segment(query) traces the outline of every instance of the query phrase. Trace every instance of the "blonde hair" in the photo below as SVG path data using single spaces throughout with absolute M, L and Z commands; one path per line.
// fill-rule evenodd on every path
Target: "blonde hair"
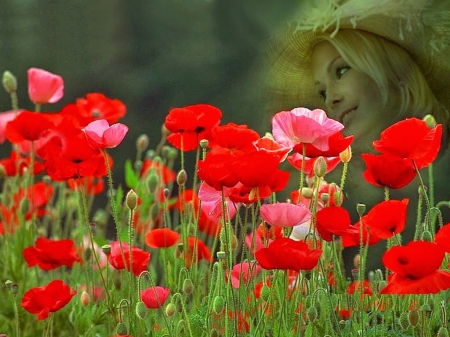
M 313 46 L 319 42 L 325 40 L 331 43 L 351 67 L 366 74 L 374 80 L 381 92 L 383 103 L 387 103 L 392 90 L 399 91 L 401 99 L 400 106 L 397 117 L 412 116 L 423 116 L 427 114 L 432 114 L 438 119 L 447 120 L 446 113 L 431 90 L 421 70 L 411 55 L 404 49 L 395 43 L 377 35 L 360 30 L 352 29 L 341 29 L 334 37 L 324 34 L 318 35 L 313 41 Z

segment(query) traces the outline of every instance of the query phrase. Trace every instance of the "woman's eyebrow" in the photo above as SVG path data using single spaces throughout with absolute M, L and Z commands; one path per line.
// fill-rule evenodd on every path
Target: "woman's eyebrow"
M 343 56 L 339 55 L 337 56 L 329 62 L 329 63 L 326 69 L 327 73 L 330 73 L 330 71 L 332 68 L 335 62 L 340 58 L 343 58 L 341 57 Z M 319 85 L 320 84 L 322 83 L 319 81 L 315 81 L 315 86 Z

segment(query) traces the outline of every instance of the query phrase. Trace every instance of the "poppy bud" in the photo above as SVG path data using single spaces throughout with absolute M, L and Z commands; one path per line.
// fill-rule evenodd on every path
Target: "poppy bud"
M 339 207 L 340 206 L 341 206 L 343 201 L 343 197 L 342 193 L 340 189 L 337 189 L 333 194 L 333 200 L 335 205 Z
M 7 175 L 6 170 L 4 166 L 5 165 L 0 164 L 0 178 L 5 178 Z
M 182 288 L 183 292 L 189 295 L 190 294 L 193 292 L 194 288 L 194 286 L 191 280 L 191 279 L 188 278 L 184 280 Z
M 327 170 L 327 165 L 325 160 L 324 157 L 320 156 L 315 160 L 314 165 L 314 174 L 318 177 L 323 177 L 325 174 Z
M 182 186 L 186 183 L 187 179 L 187 175 L 186 171 L 182 169 L 178 172 L 176 180 L 178 185 L 181 186 Z
M 213 305 L 213 309 L 216 314 L 220 314 L 222 311 L 224 307 L 225 302 L 223 297 L 219 295 L 214 298 Z
M 316 307 L 314 306 L 312 306 L 307 309 L 307 315 L 308 319 L 310 322 L 314 322 L 318 317 L 318 312 Z
M 29 210 L 29 200 L 28 198 L 24 198 L 20 203 L 20 210 L 22 214 L 27 214 Z
M 447 328 L 445 327 L 440 327 L 436 336 L 439 337 L 449 337 L 449 333 Z
M 435 128 L 437 124 L 436 120 L 433 115 L 429 114 L 428 114 L 423 117 L 423 120 L 430 129 L 431 129 Z
M 168 317 L 172 317 L 175 313 L 177 309 L 174 303 L 170 303 L 166 306 L 165 311 L 165 312 Z
M 136 141 L 136 147 L 138 151 L 142 152 L 146 150 L 149 145 L 149 137 L 145 134 L 143 134 L 139 136 Z
M 166 128 L 164 124 L 161 127 L 161 133 L 164 138 L 166 138 L 171 132 Z
M 165 145 L 165 146 L 162 147 L 161 152 L 161 157 L 164 158 L 168 158 L 169 154 L 171 149 L 170 146 Z
M 327 203 L 329 201 L 330 197 L 331 196 L 327 193 L 322 193 L 321 196 L 321 200 L 323 203 Z
M 90 302 L 90 298 L 89 294 L 85 291 L 83 291 L 80 297 L 80 301 L 81 303 L 84 307 L 88 306 Z
M 302 191 L 302 196 L 308 199 L 312 199 L 314 195 L 314 193 L 312 189 L 307 187 L 303 187 L 301 191 Z
M 12 284 L 11 289 L 11 293 L 15 296 L 18 292 L 18 288 L 19 288 L 18 284 L 14 284 L 16 283 Z
M 126 198 L 126 203 L 127 207 L 131 210 L 133 210 L 136 208 L 137 202 L 137 194 L 132 189 L 127 193 Z
M 216 329 L 212 329 L 210 332 L 210 333 L 209 337 L 218 337 L 220 336 Z
M 143 164 L 142 160 L 136 160 L 134 164 L 134 168 L 136 172 L 140 172 L 142 170 Z
M 2 83 L 4 88 L 6 92 L 10 94 L 16 92 L 17 90 L 17 80 L 15 76 L 9 71 L 4 71 L 2 79 Z
M 422 233 L 421 238 L 424 241 L 430 242 L 433 242 L 433 240 L 431 232 L 427 230 L 426 230 Z
M 353 263 L 355 267 L 355 268 L 359 268 L 360 267 L 360 263 L 361 259 L 360 254 L 357 254 L 354 256 Z
M 375 277 L 377 281 L 381 281 L 385 279 L 384 278 L 383 273 L 381 269 L 376 269 L 375 272 Z
M 126 326 L 123 322 L 119 322 L 116 327 L 116 334 L 120 336 L 124 336 L 128 334 L 128 330 Z
M 352 157 L 352 153 L 351 146 L 348 146 L 347 149 L 346 149 L 339 154 L 339 155 L 341 162 L 346 163 L 350 162 L 350 161 Z
M 164 196 L 167 200 L 170 196 L 170 190 L 167 188 L 166 187 L 163 191 Z
M 138 301 L 140 302 L 137 302 L 135 309 L 136 314 L 140 319 L 144 319 L 147 313 L 147 309 L 142 301 Z
M 408 317 L 408 313 L 404 312 L 400 315 L 399 322 L 399 324 L 402 330 L 406 331 L 410 326 L 410 323 Z
M 177 158 L 178 154 L 178 150 L 174 148 L 170 148 L 170 151 L 168 153 L 168 159 L 171 160 L 175 160 Z
M 153 194 L 156 190 L 159 185 L 159 177 L 155 174 L 154 170 L 152 170 L 148 177 L 147 184 L 147 185 L 149 192 Z
M 145 157 L 149 159 L 153 159 L 156 155 L 156 151 L 152 149 L 151 149 L 147 151 L 145 155 Z
M 155 221 L 158 217 L 160 213 L 160 207 L 158 203 L 156 203 L 152 205 L 150 209 L 150 216 L 153 221 Z
M 422 311 L 429 312 L 433 311 L 432 307 L 427 303 L 423 303 L 425 304 L 421 305 L 420 310 Z M 432 303 L 431 301 L 430 303 Z
M 183 256 L 184 250 L 184 245 L 183 243 L 179 243 L 176 247 L 175 253 L 175 257 L 179 258 Z
M 408 320 L 410 324 L 412 327 L 416 327 L 418 323 L 419 319 L 419 314 L 417 310 L 416 309 L 412 309 L 414 310 L 409 311 L 408 316 Z

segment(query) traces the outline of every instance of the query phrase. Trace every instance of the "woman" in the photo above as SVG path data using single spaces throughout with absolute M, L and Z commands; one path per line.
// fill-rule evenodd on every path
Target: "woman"
M 370 186 L 364 180 L 362 173 L 365 167 L 360 155 L 364 153 L 374 153 L 372 142 L 380 137 L 380 132 L 397 121 L 412 116 L 421 117 L 431 113 L 443 126 L 444 132 L 440 154 L 434 165 L 435 178 L 437 182 L 435 200 L 450 200 L 450 184 L 447 176 L 450 172 L 449 128 L 450 92 L 450 59 L 448 55 L 450 43 L 450 29 L 446 27 L 449 15 L 448 11 L 439 10 L 422 0 L 401 1 L 389 0 L 372 1 L 358 0 L 338 1 L 312 1 L 310 8 L 303 8 L 298 21 L 276 35 L 269 49 L 268 106 L 271 113 L 300 106 L 325 109 L 329 117 L 342 121 L 345 126 L 344 133 L 355 135 L 352 147 L 354 158 L 350 164 L 345 191 L 347 199 L 344 205 L 349 210 L 354 210 L 357 203 L 366 203 L 369 209 L 383 198 L 382 189 Z M 403 236 L 405 242 L 410 240 L 414 231 L 418 184 L 415 180 L 409 187 L 391 193 L 391 199 L 410 198 L 407 230 Z M 444 223 L 450 222 L 450 216 L 447 208 L 444 212 Z M 338 181 L 336 176 L 329 175 L 326 180 Z M 353 217 L 356 222 L 357 216 L 355 211 Z M 425 169 L 421 174 L 427 177 Z

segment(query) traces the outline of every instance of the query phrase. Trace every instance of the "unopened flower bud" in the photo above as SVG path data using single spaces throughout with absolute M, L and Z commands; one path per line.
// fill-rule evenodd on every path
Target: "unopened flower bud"
M 3 164 L 0 164 L 0 178 L 4 178 L 8 175 L 7 174 L 6 170 Z
M 159 185 L 159 178 L 155 172 L 153 171 L 148 175 L 147 185 L 149 192 L 153 194 L 156 190 Z
M 161 157 L 164 158 L 168 158 L 169 154 L 171 150 L 171 147 L 166 145 L 162 147 L 161 152 Z
M 150 211 L 150 216 L 153 221 L 156 221 L 160 214 L 160 208 L 159 203 L 155 203 L 151 206 Z
M 134 168 L 136 172 L 140 172 L 142 170 L 143 164 L 142 160 L 136 160 L 134 163 Z
M 183 292 L 189 295 L 190 294 L 193 292 L 194 288 L 194 286 L 190 278 L 188 278 L 184 280 L 182 287 Z
M 178 157 L 178 153 L 179 153 L 177 149 L 173 148 L 170 148 L 170 151 L 168 153 L 168 159 L 173 161 L 174 160 Z
M 176 312 L 177 309 L 174 303 L 170 303 L 166 306 L 165 311 L 165 312 L 168 317 L 172 317 Z
M 200 143 L 199 143 L 202 149 L 206 149 L 208 147 L 209 143 L 210 142 L 206 139 L 204 139 L 200 140 Z
M 169 135 L 170 135 L 171 132 L 166 128 L 164 124 L 161 127 L 161 133 L 164 138 L 165 138 Z
M 20 203 L 20 210 L 22 214 L 27 214 L 29 210 L 29 200 L 28 198 L 24 198 Z
M 238 247 L 239 243 L 237 238 L 235 234 L 233 234 L 231 240 L 231 248 L 234 252 Z
M 351 146 L 349 146 L 349 147 L 340 153 L 339 155 L 341 162 L 346 163 L 350 162 L 350 161 L 352 157 L 352 153 Z
M 84 307 L 88 306 L 90 302 L 90 298 L 89 294 L 85 291 L 83 291 L 80 297 L 80 301 L 81 303 Z
M 103 245 L 101 248 L 104 254 L 109 255 L 111 251 L 111 246 L 109 245 Z
M 425 121 L 426 125 L 431 129 L 436 127 L 437 123 L 435 117 L 433 115 L 429 114 L 428 114 L 423 117 L 423 121 Z
M 435 336 L 440 337 L 449 337 L 449 333 L 447 327 L 442 326 L 438 331 L 437 335 Z
M 360 217 L 362 217 L 366 210 L 366 205 L 361 203 L 358 203 L 356 207 L 357 212 Z
M 214 298 L 213 305 L 213 309 L 216 314 L 221 314 L 223 309 L 224 309 L 225 302 L 223 297 L 219 295 Z
M 139 317 L 140 319 L 144 319 L 147 313 L 147 309 L 142 301 L 140 301 L 136 303 L 135 312 L 138 318 Z
M 15 296 L 18 292 L 18 288 L 19 288 L 18 284 L 14 283 L 11 286 L 11 293 Z
M 409 311 L 408 316 L 408 320 L 410 324 L 412 327 L 416 327 L 419 321 L 419 313 L 416 309 L 412 309 L 414 310 Z
M 430 312 L 432 311 L 432 309 L 429 303 L 425 303 L 421 305 L 420 308 L 421 311 Z M 430 303 L 432 303 L 431 301 Z
M 2 83 L 4 88 L 6 92 L 10 94 L 16 92 L 17 90 L 17 80 L 15 76 L 9 71 L 4 71 L 2 79 Z
M 137 204 L 137 195 L 132 188 L 127 194 L 126 197 L 126 204 L 127 206 L 130 210 L 134 210 L 136 208 Z
M 335 205 L 337 206 L 341 206 L 343 201 L 343 197 L 342 193 L 340 189 L 338 189 L 334 191 L 333 196 L 333 200 Z
M 152 149 L 151 149 L 147 151 L 145 155 L 145 157 L 149 159 L 153 159 L 156 155 L 156 151 Z
M 399 320 L 399 324 L 402 330 L 406 331 L 410 326 L 410 323 L 408 317 L 408 313 L 406 312 L 404 312 L 400 315 Z
M 307 187 L 303 187 L 301 191 L 302 192 L 302 196 L 308 199 L 312 199 L 314 195 L 313 189 Z
M 187 179 L 187 174 L 185 170 L 183 169 L 178 172 L 176 180 L 178 185 L 181 186 L 182 186 L 186 183 Z
M 320 156 L 315 160 L 314 165 L 314 174 L 318 177 L 323 177 L 325 174 L 327 170 L 327 164 L 325 159 L 321 156 Z
M 43 180 L 44 184 L 48 186 L 49 185 L 52 183 L 52 179 L 49 175 L 45 175 L 42 178 L 42 182 Z
M 360 254 L 356 254 L 353 259 L 353 263 L 354 267 L 359 269 L 360 268 L 360 264 L 361 260 Z
M 310 322 L 314 322 L 318 317 L 318 312 L 316 307 L 314 306 L 312 306 L 307 309 L 307 317 Z
M 427 230 L 426 230 L 422 233 L 421 238 L 424 241 L 430 242 L 433 242 L 433 240 L 431 232 Z
M 136 146 L 137 150 L 141 153 L 146 150 L 149 145 L 149 137 L 145 134 L 143 134 L 139 136 L 136 141 Z
M 124 336 L 128 335 L 128 330 L 126 326 L 123 322 L 119 322 L 116 327 L 116 334 L 120 336 Z
M 220 336 L 217 330 L 213 328 L 214 329 L 211 329 L 209 336 L 210 337 L 218 337 Z

